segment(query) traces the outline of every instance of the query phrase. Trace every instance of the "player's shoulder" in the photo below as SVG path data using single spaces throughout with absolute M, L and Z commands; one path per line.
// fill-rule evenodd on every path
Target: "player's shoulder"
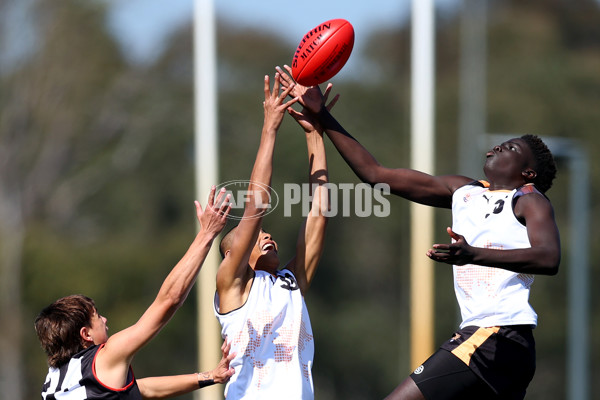
M 544 197 L 546 197 L 542 192 L 537 189 L 533 183 L 528 183 L 516 189 L 515 193 L 515 197 L 521 196 L 529 194 L 538 194 Z
M 445 184 L 449 189 L 451 193 L 455 193 L 458 189 L 467 187 L 488 187 L 489 183 L 464 176 L 460 175 L 446 175 L 438 177 L 443 180 Z
M 534 212 L 538 212 L 553 213 L 553 207 L 549 198 L 532 184 L 527 184 L 516 189 L 514 194 L 512 203 L 514 212 L 518 216 L 528 212 L 528 210 Z
M 550 201 L 548 197 L 538 189 L 537 189 L 533 183 L 529 183 L 515 189 L 513 197 L 513 203 L 516 203 L 518 199 L 526 198 L 527 201 L 540 202 L 550 204 Z
M 489 182 L 482 180 L 475 180 L 470 178 L 458 176 L 455 181 L 455 185 L 451 187 L 452 193 L 454 194 L 458 192 L 470 192 L 474 191 L 479 192 L 483 192 L 487 191 L 490 186 Z

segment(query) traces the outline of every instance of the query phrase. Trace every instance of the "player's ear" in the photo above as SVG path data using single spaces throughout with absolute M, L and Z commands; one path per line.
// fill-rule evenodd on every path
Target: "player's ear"
M 80 336 L 83 342 L 93 342 L 93 340 L 90 334 L 90 330 L 89 327 L 85 327 L 85 326 L 80 329 Z
M 533 181 L 537 176 L 537 172 L 530 168 L 528 168 L 522 172 L 522 176 L 528 181 Z

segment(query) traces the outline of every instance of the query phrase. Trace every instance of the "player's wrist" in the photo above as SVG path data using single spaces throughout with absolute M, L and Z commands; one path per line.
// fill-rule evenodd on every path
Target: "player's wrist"
M 221 232 L 214 229 L 210 229 L 200 228 L 199 232 L 197 234 L 197 239 L 200 244 L 205 245 L 211 246 L 214 240 L 218 235 Z
M 197 372 L 196 375 L 197 375 L 198 387 L 202 388 L 216 384 L 215 383 L 212 373 L 208 372 Z

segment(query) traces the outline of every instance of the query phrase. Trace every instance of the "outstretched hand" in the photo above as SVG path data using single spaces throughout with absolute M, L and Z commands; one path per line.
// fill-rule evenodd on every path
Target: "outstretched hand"
M 330 83 L 327 84 L 324 95 L 318 85 L 307 87 L 294 82 L 292 75 L 292 68 L 284 64 L 285 72 L 279 66 L 275 67 L 281 78 L 281 83 L 284 88 L 292 87 L 290 95 L 299 99 L 299 103 L 306 109 L 312 113 L 316 114 L 324 107 L 333 85 Z M 332 108 L 339 98 L 337 94 L 327 107 L 328 109 Z
M 449 244 L 434 244 L 432 249 L 429 249 L 426 254 L 432 260 L 449 264 L 458 265 L 463 265 L 471 263 L 473 259 L 473 247 L 469 245 L 463 236 L 456 233 L 448 226 L 447 231 L 453 242 Z
M 295 83 L 291 77 L 291 67 L 284 65 L 288 72 L 287 74 L 279 67 L 276 68 L 280 75 L 283 87 L 293 87 L 290 93 L 291 96 L 296 96 L 303 107 L 301 111 L 297 111 L 291 107 L 287 108 L 288 113 L 298 122 L 305 132 L 318 131 L 322 131 L 318 123 L 317 114 L 325 104 L 328 111 L 331 110 L 340 98 L 338 93 L 330 102 L 326 104 L 330 94 L 333 86 L 330 82 L 322 94 L 318 86 L 308 87 Z
M 268 75 L 265 76 L 264 81 L 264 91 L 265 99 L 263 103 L 264 109 L 264 129 L 276 132 L 279 128 L 286 110 L 299 100 L 295 96 L 292 100 L 285 102 L 286 97 L 290 95 L 295 86 L 294 84 L 290 85 L 283 85 L 280 73 L 276 73 L 272 91 L 270 85 L 270 79 Z
M 216 187 L 213 185 L 209 194 L 207 206 L 204 210 L 198 201 L 195 201 L 197 216 L 201 229 L 215 237 L 224 229 L 231 209 L 230 195 L 226 193 L 225 188 L 221 188 L 215 202 L 215 197 Z

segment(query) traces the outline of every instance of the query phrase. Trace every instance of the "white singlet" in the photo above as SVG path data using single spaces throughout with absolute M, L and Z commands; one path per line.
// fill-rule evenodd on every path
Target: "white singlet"
M 235 352 L 236 356 L 229 365 L 236 370 L 225 388 L 225 395 L 228 400 L 249 399 L 272 400 L 293 399 L 312 400 L 314 396 L 313 384 L 311 371 L 314 353 L 314 341 L 308 312 L 302 295 L 295 278 L 291 271 L 284 269 L 277 272 L 277 277 L 263 271 L 256 271 L 247 301 L 240 308 L 224 314 L 219 313 L 219 295 L 215 294 L 214 304 L 215 314 L 222 327 L 221 335 L 231 343 L 231 352 Z
M 485 327 L 511 325 L 537 325 L 537 315 L 529 303 L 530 288 L 534 280 L 534 275 L 517 273 L 503 269 L 469 264 L 453 267 L 455 292 L 460 307 L 462 318 L 461 328 L 471 325 Z M 475 247 L 505 250 L 531 247 L 526 227 L 516 219 L 513 209 L 513 199 L 528 193 L 539 193 L 532 184 L 511 191 L 505 190 L 491 191 L 479 181 L 460 188 L 454 192 L 452 201 L 453 231 L 465 237 L 468 244 Z

